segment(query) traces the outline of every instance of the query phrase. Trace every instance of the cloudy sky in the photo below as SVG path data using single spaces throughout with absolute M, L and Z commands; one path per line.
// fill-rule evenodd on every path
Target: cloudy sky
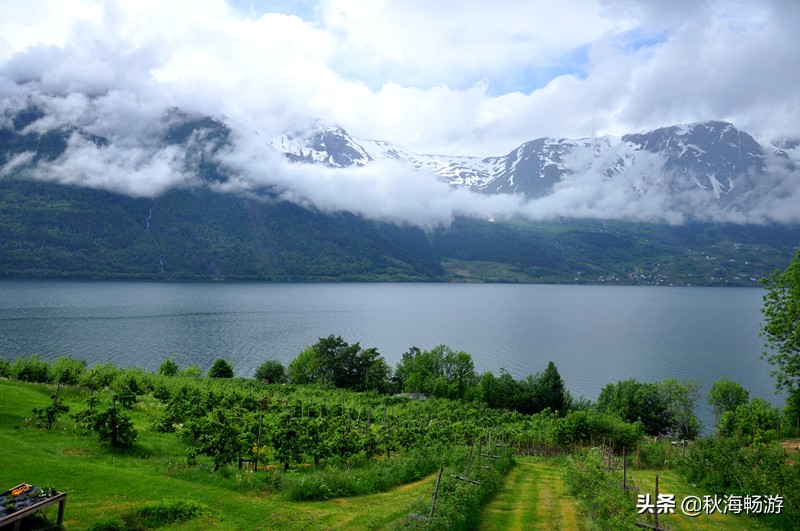
M 489 156 L 505 154 L 524 141 L 543 136 L 579 137 L 636 131 L 664 125 L 715 118 L 727 120 L 761 138 L 797 134 L 800 121 L 800 31 L 800 3 L 792 1 L 702 1 L 568 0 L 431 2 L 427 0 L 324 0 L 316 1 L 262 0 L 114 1 L 72 0 L 3 0 L 0 22 L 0 72 L 15 81 L 37 79 L 43 90 L 57 92 L 118 90 L 141 102 L 160 100 L 245 119 L 266 129 L 310 117 L 338 123 L 356 137 L 388 140 L 419 152 Z
M 53 177 L 148 196 L 180 181 L 181 153 L 142 147 L 152 135 L 146 118 L 162 116 L 168 106 L 225 117 L 266 137 L 316 119 L 341 125 L 354 137 L 387 140 L 420 153 L 486 156 L 505 155 L 527 140 L 547 136 L 575 138 L 640 131 L 668 125 L 711 119 L 727 120 L 761 140 L 800 135 L 800 2 L 789 0 L 738 1 L 734 0 L 545 0 L 432 2 L 423 0 L 2 0 L 0 15 L 0 113 L 20 106 L 31 93 L 47 99 L 53 116 L 36 127 L 53 127 L 59 120 L 85 124 L 90 132 L 112 138 L 113 146 L 98 152 L 96 146 L 70 145 L 70 158 L 51 171 Z M 543 210 L 516 197 L 480 199 L 428 181 L 419 189 L 436 204 L 449 205 L 444 220 L 460 209 L 452 205 L 472 202 L 471 214 L 514 205 L 530 213 Z M 419 209 L 418 195 L 396 201 L 409 182 L 398 168 L 373 169 L 384 173 L 384 184 L 372 183 L 376 195 L 363 197 L 370 209 Z M 345 188 L 362 189 L 370 176 L 354 173 L 334 178 Z M 243 149 L 233 159 L 254 161 L 259 157 Z M 305 200 L 319 189 L 319 181 L 309 181 Z M 282 173 L 288 182 L 299 182 L 294 169 Z M 612 213 L 619 205 L 592 198 Z M 325 207 L 360 210 L 346 202 Z

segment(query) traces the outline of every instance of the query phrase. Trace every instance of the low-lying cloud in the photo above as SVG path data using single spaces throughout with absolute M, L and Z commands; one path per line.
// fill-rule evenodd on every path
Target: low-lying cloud
M 169 138 L 170 131 L 190 120 L 185 114 L 143 103 L 126 93 L 112 92 L 92 98 L 80 93 L 63 96 L 29 95 L 4 100 L 5 129 L 14 127 L 10 117 L 33 105 L 44 113 L 18 133 L 44 135 L 54 131 L 67 132 L 66 149 L 56 159 L 35 161 L 32 150 L 13 155 L 0 170 L 0 176 L 23 174 L 39 179 L 106 190 L 138 197 L 155 197 L 174 187 L 210 186 L 222 193 L 265 194 L 326 213 L 348 211 L 369 219 L 432 228 L 449 225 L 456 216 L 501 220 L 517 217 L 540 221 L 573 218 L 617 219 L 677 224 L 690 220 L 737 223 L 800 222 L 800 176 L 783 159 L 767 156 L 768 173 L 761 176 L 742 176 L 742 179 L 763 179 L 755 186 L 732 192 L 731 197 L 715 198 L 713 191 L 701 189 L 691 174 L 665 173 L 662 155 L 641 150 L 636 152 L 635 162 L 626 171 L 608 175 L 607 169 L 616 162 L 614 150 L 599 158 L 581 150 L 562 161 L 570 173 L 543 197 L 528 200 L 520 194 L 484 194 L 446 184 L 431 173 L 418 170 L 401 161 L 383 160 L 346 168 L 333 168 L 320 164 L 291 162 L 266 142 L 277 131 L 267 128 L 267 135 L 235 121 L 226 121 L 230 132 L 224 144 L 215 146 L 204 128 L 177 143 Z M 225 178 L 222 182 L 202 182 L 198 175 L 198 161 L 201 156 L 217 164 Z
M 374 2 L 322 1 L 307 10 L 317 18 L 281 13 L 244 13 L 226 0 L 200 0 L 153 3 L 86 0 L 9 0 L 0 23 L 0 127 L 17 129 L 11 118 L 26 108 L 37 107 L 45 114 L 24 127 L 21 135 L 65 131 L 67 148 L 56 160 L 37 160 L 32 150 L 6 157 L 0 176 L 26 174 L 42 179 L 152 198 L 175 186 L 200 186 L 196 168 L 198 144 L 164 142 L 172 123 L 168 109 L 224 118 L 234 131 L 227 148 L 204 154 L 217 160 L 230 179 L 216 188 L 229 193 L 255 193 L 267 189 L 284 199 L 326 212 L 347 210 L 372 219 L 430 227 L 446 225 L 456 216 L 545 220 L 576 217 L 681 223 L 689 219 L 751 223 L 800 221 L 800 179 L 779 160 L 770 161 L 767 182 L 723 201 L 696 188 L 675 186 L 687 175 L 665 175 L 658 156 L 639 153 L 635 168 L 608 178 L 600 161 L 569 161 L 575 170 L 546 196 L 530 201 L 519 195 L 487 195 L 448 186 L 432 175 L 389 160 L 343 170 L 289 162 L 267 146 L 267 139 L 317 118 L 338 123 L 357 136 L 389 140 L 420 153 L 483 156 L 503 155 L 526 140 L 546 136 L 586 137 L 714 118 L 729 120 L 759 138 L 796 134 L 800 108 L 796 83 L 799 9 L 776 1 L 731 9 L 721 2 L 682 2 L 676 6 L 618 0 L 574 0 L 567 9 L 560 3 L 505 4 L 469 2 L 457 14 L 428 2 L 416 2 L 412 10 Z

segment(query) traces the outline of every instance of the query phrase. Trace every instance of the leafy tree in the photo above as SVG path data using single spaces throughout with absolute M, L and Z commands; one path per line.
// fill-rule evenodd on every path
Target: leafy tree
M 70 415 L 76 422 L 79 428 L 84 431 L 88 432 L 92 430 L 94 419 L 95 409 L 99 402 L 99 399 L 92 388 L 92 391 L 87 401 L 88 408 L 80 412 Z
M 371 360 L 367 365 L 363 383 L 363 390 L 374 390 L 384 394 L 390 392 L 390 381 L 391 369 L 384 359 L 378 355 Z M 376 349 L 375 354 L 378 354 Z
M 672 377 L 663 381 L 660 385 L 661 392 L 671 417 L 671 432 L 684 439 L 693 439 L 699 434 L 700 424 L 694 412 L 700 395 L 700 383 L 692 380 L 686 380 L 679 382 Z
M 351 345 L 338 336 L 332 335 L 326 338 L 320 338 L 318 342 L 298 355 L 289 365 L 289 378 L 294 383 L 315 383 L 360 391 L 368 389 L 382 390 L 388 388 L 389 367 L 375 348 L 361 349 L 359 342 Z
M 203 373 L 202 369 L 196 365 L 192 365 L 178 373 L 182 376 L 189 378 L 198 378 L 202 377 Z
M 69 411 L 69 407 L 63 403 L 63 399 L 59 398 L 60 383 L 52 397 L 52 403 L 42 408 L 34 408 L 32 412 L 34 416 L 34 421 L 37 426 L 50 430 L 60 414 L 65 413 Z
M 179 371 L 179 366 L 175 361 L 170 358 L 168 358 L 160 365 L 157 372 L 161 375 L 170 377 L 178 375 Z
M 77 385 L 81 380 L 86 372 L 87 364 L 85 360 L 77 360 L 67 356 L 63 356 L 56 359 L 53 364 L 54 382 L 67 385 Z
M 735 412 L 738 406 L 747 404 L 749 397 L 749 392 L 742 386 L 738 383 L 728 379 L 726 377 L 722 377 L 713 383 L 709 393 L 708 403 L 711 405 L 715 415 L 719 421 L 723 414 L 727 412 Z
M 213 378 L 232 378 L 234 375 L 233 367 L 228 361 L 223 358 L 217 358 L 214 362 L 208 372 L 208 377 Z
M 202 454 L 211 458 L 213 462 L 213 471 L 217 471 L 220 466 L 234 461 L 240 456 L 242 449 L 242 435 L 236 424 L 231 419 L 231 411 L 223 408 L 214 408 L 210 413 L 190 421 L 191 426 L 187 429 L 194 434 L 197 446 L 190 451 L 190 458 Z
M 39 359 L 38 355 L 35 354 L 30 356 L 20 357 L 12 362 L 9 371 L 14 379 L 21 381 L 40 383 L 51 383 L 53 380 L 53 375 L 51 367 L 47 361 Z
M 550 361 L 545 371 L 534 378 L 532 382 L 532 389 L 534 396 L 534 413 L 546 409 L 564 414 L 569 401 L 569 395 L 563 380 L 560 375 L 554 362 Z
M 81 380 L 81 384 L 92 389 L 100 390 L 111 385 L 117 376 L 122 371 L 110 363 L 102 363 L 100 364 L 96 364 L 87 372 L 83 376 Z
M 756 398 L 747 403 L 738 405 L 735 410 L 727 410 L 721 415 L 718 428 L 719 434 L 728 437 L 737 437 L 742 444 L 749 445 L 764 445 L 776 439 L 776 432 L 779 416 L 779 411 L 762 398 Z
M 300 417 L 297 417 L 285 411 L 277 418 L 270 431 L 270 439 L 274 450 L 274 454 L 277 460 L 284 464 L 284 469 L 288 470 L 291 463 L 298 463 L 302 461 L 303 457 L 303 450 L 306 445 L 307 438 L 301 422 Z
M 800 392 L 800 252 L 798 252 L 784 272 L 777 271 L 761 282 L 768 291 L 763 298 L 762 312 L 764 316 L 761 335 L 772 350 L 762 353 L 762 359 L 766 358 L 769 363 L 776 367 L 771 374 L 777 378 L 777 388 L 788 390 L 792 395 Z
M 598 411 L 615 414 L 627 422 L 641 421 L 646 433 L 655 435 L 668 432 L 672 425 L 672 418 L 665 396 L 662 392 L 659 384 L 639 382 L 635 379 L 630 379 L 614 384 L 608 384 L 602 389 L 595 406 Z
M 138 370 L 128 368 L 120 372 L 113 383 L 114 397 L 123 407 L 130 409 L 136 402 L 138 396 L 145 394 L 148 390 L 149 385 L 145 380 L 146 376 Z
M 117 404 L 116 398 L 110 407 L 95 414 L 92 420 L 92 426 L 99 436 L 100 441 L 109 442 L 112 447 L 119 448 L 124 448 L 131 447 L 137 438 L 138 434 L 130 418 Z
M 406 352 L 402 354 L 401 360 L 396 366 L 392 380 L 393 384 L 396 386 L 396 390 L 399 392 L 403 391 L 405 382 L 409 378 L 414 359 L 421 353 L 421 349 L 415 346 L 411 346 Z
M 439 346 L 434 349 L 442 349 L 443 353 L 442 360 L 442 370 L 444 377 L 448 384 L 448 390 L 447 395 L 451 398 L 464 398 L 469 390 L 477 384 L 477 376 L 474 370 L 474 364 L 470 355 L 463 351 L 454 352 L 445 346 Z
M 342 461 L 349 469 L 353 463 L 353 457 L 361 451 L 362 447 L 360 434 L 347 422 L 339 422 L 332 430 L 329 434 L 329 441 L 331 453 Z
M 256 370 L 254 376 L 255 380 L 267 380 L 271 383 L 285 383 L 287 379 L 286 369 L 280 361 L 272 359 L 263 362 Z
M 313 349 L 309 348 L 300 353 L 288 366 L 288 374 L 290 382 L 294 384 L 303 384 L 318 383 L 318 367 L 316 354 Z
M 462 351 L 456 352 L 445 345 L 439 345 L 428 351 L 421 351 L 414 346 L 404 354 L 395 371 L 403 385 L 403 390 L 407 392 L 421 392 L 432 396 L 446 398 L 464 398 L 470 390 L 478 384 L 478 380 L 471 357 L 468 353 Z

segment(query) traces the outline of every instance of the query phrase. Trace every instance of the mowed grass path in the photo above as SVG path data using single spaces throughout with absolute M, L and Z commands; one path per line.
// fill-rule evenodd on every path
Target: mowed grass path
M 515 466 L 508 474 L 503 490 L 484 508 L 478 528 L 484 530 L 501 530 L 530 529 L 557 530 L 589 529 L 586 521 L 578 511 L 576 501 L 567 494 L 561 475 L 561 466 L 553 464 L 547 464 L 543 460 L 534 458 L 520 458 Z

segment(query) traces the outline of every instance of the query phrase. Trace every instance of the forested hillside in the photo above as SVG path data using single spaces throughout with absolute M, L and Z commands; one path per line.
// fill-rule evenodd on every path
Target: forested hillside
M 5 178 L 0 182 L 0 276 L 8 278 L 93 278 L 189 280 L 217 280 L 474 281 L 723 285 L 754 285 L 790 259 L 800 241 L 800 228 L 792 226 L 693 224 L 678 226 L 626 222 L 568 221 L 558 223 L 502 222 L 457 218 L 450 227 L 429 230 L 372 221 L 344 212 L 328 214 L 270 198 L 213 192 L 209 187 L 175 188 L 153 199 L 135 198 L 110 192 L 34 180 Z

